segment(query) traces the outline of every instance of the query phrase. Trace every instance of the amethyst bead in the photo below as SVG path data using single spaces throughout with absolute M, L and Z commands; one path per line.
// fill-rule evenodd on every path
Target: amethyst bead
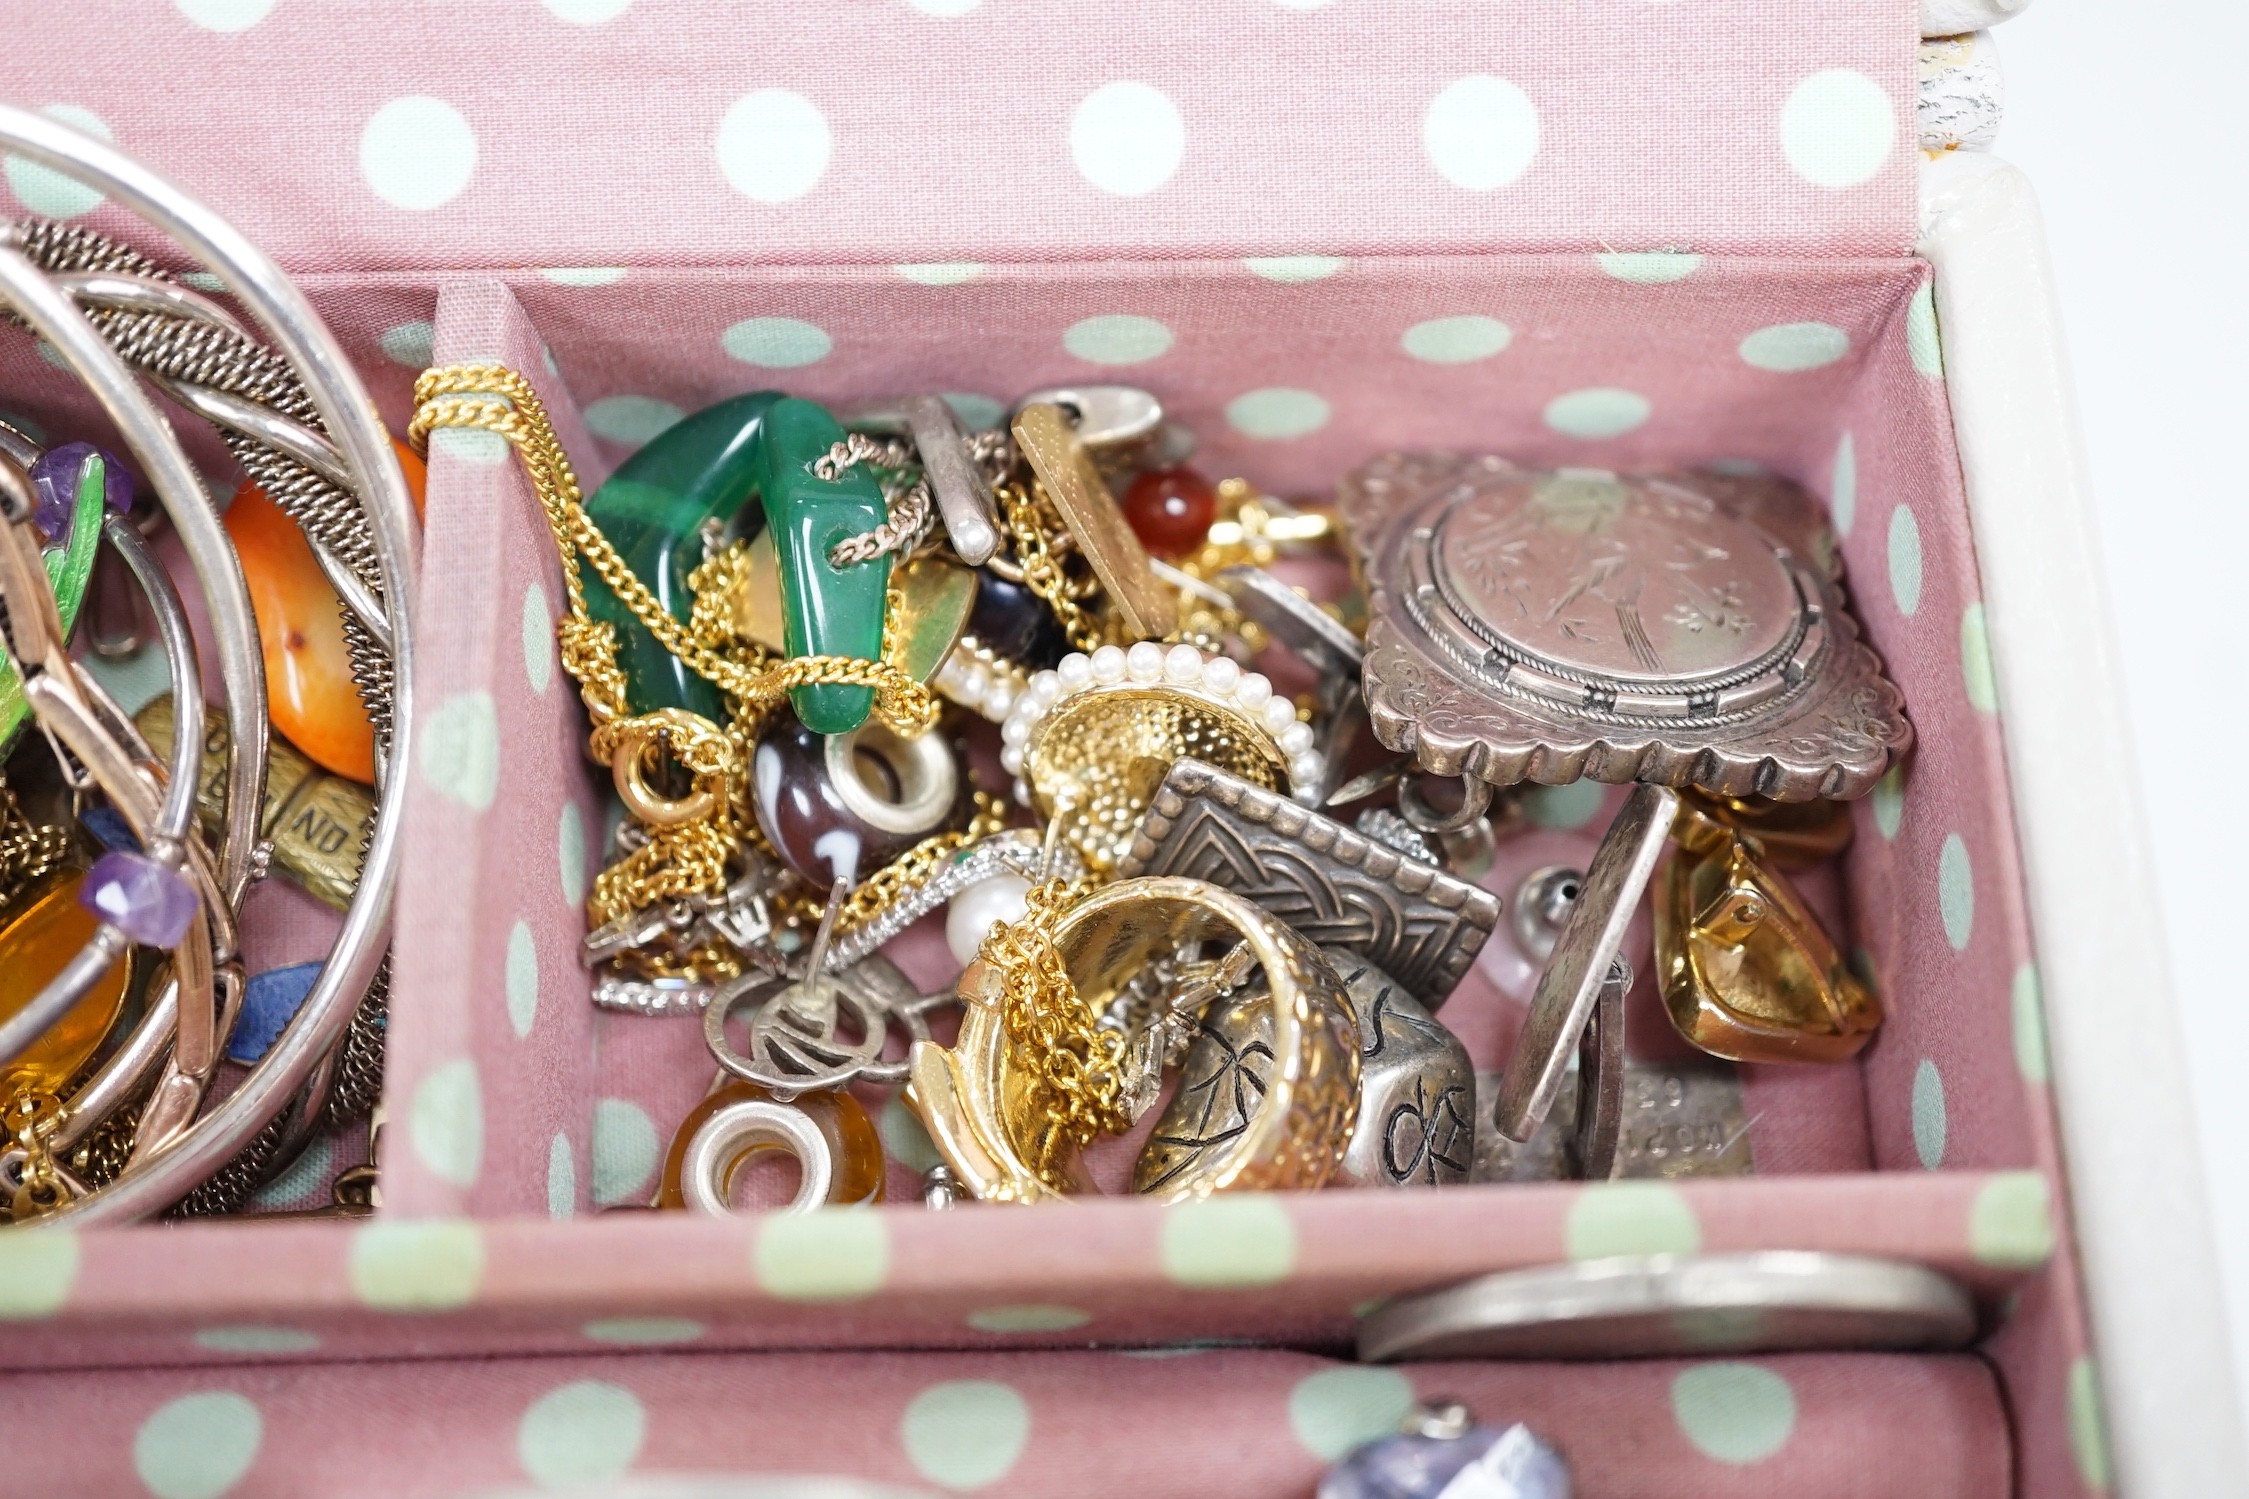
M 132 487 L 121 464 L 86 442 L 73 442 L 46 450 L 29 469 L 36 497 L 34 523 L 45 543 L 56 544 L 67 538 L 75 512 L 77 491 L 85 464 L 90 458 L 102 461 L 104 497 L 109 510 L 126 513 L 132 505 Z
M 175 948 L 184 938 L 199 909 L 198 895 L 184 875 L 162 862 L 136 851 L 112 850 L 98 859 L 80 887 L 79 900 L 86 908 L 137 943 L 165 949 Z
M 1352 1450 L 1321 1482 L 1316 1499 L 1571 1499 L 1571 1480 L 1562 1456 L 1523 1424 L 1503 1428 L 1475 1427 L 1456 1437 L 1409 1434 L 1380 1439 Z

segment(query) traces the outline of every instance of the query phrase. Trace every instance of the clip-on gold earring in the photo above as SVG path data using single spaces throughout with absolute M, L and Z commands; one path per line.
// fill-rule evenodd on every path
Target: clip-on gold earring
M 1828 936 L 1783 874 L 1760 861 L 1755 836 L 1728 826 L 1703 807 L 1683 806 L 1675 832 L 1679 843 L 1654 910 L 1657 963 L 1667 1010 L 1682 1037 L 1715 1056 L 1743 1062 L 1832 1062 L 1848 1058 L 1865 1045 L 1883 1019 L 1879 999 L 1847 969 Z

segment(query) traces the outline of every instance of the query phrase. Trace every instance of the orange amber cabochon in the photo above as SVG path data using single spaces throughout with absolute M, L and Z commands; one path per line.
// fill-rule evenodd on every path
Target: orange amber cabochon
M 374 777 L 374 732 L 353 680 L 338 602 L 301 530 L 259 487 L 247 482 L 238 491 L 224 521 L 243 564 L 257 621 L 268 682 L 270 718 L 276 730 L 325 770 L 366 784 Z M 419 513 L 425 498 L 426 471 L 421 459 L 402 443 L 393 442 Z

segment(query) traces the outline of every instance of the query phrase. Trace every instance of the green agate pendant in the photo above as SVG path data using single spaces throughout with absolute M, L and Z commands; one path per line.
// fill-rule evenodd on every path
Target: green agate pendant
M 844 429 L 827 410 L 809 401 L 783 398 L 765 412 L 762 500 L 779 567 L 785 648 L 790 657 L 814 655 L 880 659 L 891 555 L 838 567 L 828 560 L 836 544 L 884 523 L 888 507 L 873 475 L 858 466 L 846 469 L 831 481 L 817 476 L 812 465 L 846 437 Z M 873 687 L 821 683 L 791 690 L 794 712 L 807 728 L 822 734 L 845 734 L 866 722 L 874 702 Z
M 636 452 L 595 493 L 586 509 L 589 517 L 667 612 L 685 626 L 694 602 L 687 580 L 704 559 L 703 526 L 715 518 L 732 539 L 738 516 L 754 531 L 763 518 L 754 507 L 742 513 L 763 479 L 765 425 L 776 403 L 791 404 L 779 392 L 765 391 L 740 396 L 705 409 L 673 425 Z M 725 719 L 721 690 L 663 647 L 590 568 L 584 578 L 588 612 L 616 629 L 631 712 L 642 714 L 666 708 L 682 708 L 716 723 Z

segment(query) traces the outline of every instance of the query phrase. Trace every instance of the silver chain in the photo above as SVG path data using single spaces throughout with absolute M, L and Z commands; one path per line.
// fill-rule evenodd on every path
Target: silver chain
M 909 553 L 917 548 L 932 525 L 932 498 L 926 481 L 918 475 L 901 487 L 884 486 L 889 515 L 882 524 L 836 543 L 827 554 L 831 565 L 840 568 L 892 553 Z M 898 471 L 914 466 L 914 454 L 905 440 L 855 432 L 838 442 L 811 465 L 814 475 L 827 482 L 834 482 L 861 463 Z

